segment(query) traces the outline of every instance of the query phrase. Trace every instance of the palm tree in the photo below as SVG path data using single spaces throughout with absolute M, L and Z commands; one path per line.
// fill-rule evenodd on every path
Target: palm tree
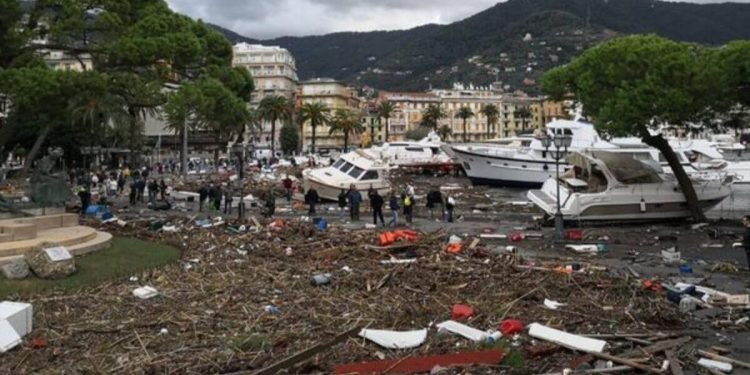
M 344 152 L 348 152 L 348 140 L 350 134 L 358 134 L 363 132 L 364 128 L 361 122 L 361 117 L 359 114 L 349 110 L 337 110 L 331 122 L 329 134 L 333 134 L 335 132 L 341 132 L 344 136 Z
M 434 130 L 437 130 L 439 120 L 440 120 L 448 116 L 440 105 L 430 104 L 422 113 L 422 120 L 420 125 L 428 127 Z
M 522 123 L 522 129 L 526 129 L 527 120 L 531 118 L 532 114 L 529 108 L 525 106 L 514 111 L 514 117 L 517 119 L 521 119 Z
M 376 110 L 379 118 L 385 118 L 385 142 L 387 143 L 389 140 L 389 120 L 392 114 L 395 109 L 395 107 L 392 102 L 386 100 L 382 102 L 379 105 Z
M 467 120 L 470 118 L 474 117 L 474 113 L 471 109 L 470 107 L 462 106 L 456 114 L 456 118 L 460 118 L 462 119 L 463 131 L 463 140 L 464 142 L 468 142 L 467 133 Z
M 448 125 L 442 125 L 437 131 L 438 135 L 440 136 L 441 140 L 445 141 L 446 140 L 452 136 L 452 130 L 450 126 Z
M 483 115 L 487 118 L 487 139 L 491 138 L 491 134 L 496 132 L 495 127 L 499 119 L 499 111 L 497 106 L 493 104 L 490 104 L 483 107 L 480 112 Z
M 291 117 L 291 113 L 288 99 L 286 97 L 278 95 L 271 95 L 263 98 L 260 103 L 257 112 L 260 120 L 270 121 L 271 125 L 271 152 L 274 158 L 275 156 L 275 142 L 276 138 L 275 136 L 276 122 L 280 120 L 289 120 Z
M 114 95 L 107 91 L 97 92 L 88 92 L 84 91 L 72 99 L 69 107 L 73 120 L 89 125 L 90 135 L 89 153 L 93 152 L 94 140 L 102 141 L 105 139 L 107 126 L 111 124 L 115 126 L 126 121 L 128 116 L 124 102 L 121 97 Z
M 305 103 L 300 109 L 298 114 L 300 123 L 302 128 L 305 123 L 309 121 L 312 129 L 311 148 L 311 153 L 315 154 L 316 127 L 323 125 L 328 125 L 330 122 L 330 109 L 324 103 L 318 102 L 313 103 Z

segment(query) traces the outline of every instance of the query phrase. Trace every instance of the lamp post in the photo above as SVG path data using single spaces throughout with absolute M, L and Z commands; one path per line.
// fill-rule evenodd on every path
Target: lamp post
M 240 143 L 233 145 L 235 154 L 237 158 L 238 179 L 240 186 L 240 200 L 238 206 L 238 219 L 240 220 L 244 219 L 245 214 L 244 189 L 245 186 L 244 181 L 244 146 Z
M 573 139 L 569 136 L 558 134 L 551 135 L 547 134 L 541 141 L 547 153 L 550 154 L 549 148 L 554 145 L 555 151 L 551 154 L 555 161 L 556 177 L 556 211 L 554 216 L 555 232 L 554 238 L 556 243 L 561 243 L 564 239 L 564 222 L 563 215 L 561 211 L 560 192 L 560 180 L 559 167 L 560 161 L 567 153 Z

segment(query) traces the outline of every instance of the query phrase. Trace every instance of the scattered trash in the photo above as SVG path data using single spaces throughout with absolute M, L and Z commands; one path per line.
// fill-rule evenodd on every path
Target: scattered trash
M 576 245 L 568 244 L 570 245 L 565 245 L 565 249 L 574 251 L 578 253 L 594 254 L 599 252 L 599 248 L 598 245 Z
M 426 339 L 427 333 L 427 329 L 411 331 L 394 331 L 386 330 L 362 329 L 358 335 L 371 341 L 385 348 L 392 349 L 407 349 L 420 346 Z
M 566 231 L 565 235 L 566 239 L 573 241 L 579 241 L 583 240 L 583 230 L 579 229 L 570 229 Z
M 536 323 L 529 324 L 529 336 L 551 342 L 559 344 L 565 347 L 583 351 L 584 352 L 591 352 L 602 353 L 607 344 L 606 341 L 594 339 L 572 334 L 552 328 Z
M 402 374 L 429 373 L 434 369 L 444 367 L 453 367 L 475 365 L 492 365 L 500 363 L 505 357 L 505 352 L 494 350 L 489 351 L 471 352 L 436 355 L 412 357 L 394 360 L 385 360 L 352 364 L 339 365 L 335 366 L 333 373 L 337 375 L 350 374 L 376 374 L 395 373 Z
M 451 315 L 453 320 L 463 320 L 471 318 L 475 314 L 474 309 L 470 306 L 463 304 L 454 304 L 452 308 Z
M 667 265 L 675 265 L 680 264 L 681 260 L 681 256 L 680 252 L 677 252 L 675 247 L 673 247 L 666 250 L 662 250 L 661 252 L 663 260 L 663 263 Z
M 161 329 L 158 334 L 159 336 L 163 336 L 168 334 L 168 329 L 166 328 L 161 328 Z
M 158 291 L 154 288 L 150 286 L 143 286 L 145 287 L 141 287 L 137 288 L 132 292 L 135 297 L 142 299 L 149 299 L 154 297 L 158 295 Z

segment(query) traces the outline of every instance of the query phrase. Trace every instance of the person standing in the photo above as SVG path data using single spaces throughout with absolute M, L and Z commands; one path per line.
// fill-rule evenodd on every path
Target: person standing
M 337 198 L 338 198 L 338 205 L 341 217 L 342 215 L 343 217 L 343 213 L 347 204 L 347 194 L 345 190 L 341 188 L 341 190 Z
M 378 192 L 378 191 L 373 189 L 372 197 L 371 195 L 370 200 L 370 204 L 372 209 L 373 217 L 374 224 L 377 225 L 378 217 L 381 223 L 385 228 L 385 224 L 382 211 L 384 203 L 384 199 Z
M 135 181 L 131 181 L 130 185 L 129 198 L 129 202 L 132 207 L 136 204 L 137 196 L 137 189 L 138 191 L 137 182 Z
M 78 195 L 80 199 L 81 203 L 81 214 L 82 216 L 86 214 L 87 209 L 89 206 L 91 202 L 91 193 L 86 189 L 84 188 L 79 191 Z
M 157 180 L 151 180 L 148 185 L 148 189 L 149 203 L 154 206 L 158 192 L 158 185 L 156 181 Z
M 371 183 L 367 192 L 368 200 L 370 203 L 370 209 L 372 212 L 372 201 L 373 197 L 376 192 L 376 191 Z
M 448 222 L 451 223 L 453 222 L 453 214 L 455 206 L 455 199 L 451 196 L 449 195 L 446 201 L 447 219 Z
M 230 215 L 232 210 L 233 198 L 233 191 L 231 187 L 232 186 L 227 186 L 224 190 L 224 214 L 226 215 Z
M 117 192 L 118 194 L 122 194 L 123 193 L 126 182 L 126 177 L 124 176 L 124 172 L 123 172 L 121 173 L 120 173 L 117 179 Z
M 213 204 L 217 211 L 221 212 L 221 203 L 223 195 L 223 189 L 221 186 L 217 186 L 215 195 L 213 199 Z
M 398 226 L 398 213 L 400 209 L 398 202 L 398 198 L 395 193 L 395 192 L 392 191 L 390 195 L 389 203 L 389 207 L 391 211 L 391 219 L 388 225 L 391 226 Z
M 159 186 L 160 196 L 160 197 L 162 201 L 166 200 L 167 185 L 166 184 L 163 178 L 162 180 L 161 178 Z
M 273 188 L 273 186 L 271 186 L 265 193 L 264 199 L 265 203 L 266 211 L 266 216 L 269 217 L 273 217 L 275 214 L 275 192 Z
M 287 202 L 291 202 L 293 195 L 293 182 L 289 176 L 288 173 L 285 178 L 283 180 L 283 186 L 285 190 L 286 194 Z
M 319 196 L 317 192 L 314 188 L 315 187 L 310 187 L 310 188 L 305 195 L 305 202 L 309 205 L 309 209 L 308 214 L 310 215 L 314 215 L 316 214 L 316 210 L 315 206 L 319 201 Z
M 406 219 L 407 224 L 411 227 L 413 216 L 413 211 L 414 199 L 412 195 L 406 194 L 403 201 L 404 211 L 404 215 Z
M 440 206 L 441 218 L 443 215 L 443 198 L 441 192 L 438 190 L 434 189 L 427 194 L 427 198 L 426 206 L 430 212 L 430 218 L 434 218 L 434 209 L 438 206 Z
M 359 221 L 360 205 L 362 201 L 362 196 L 360 192 L 359 192 L 354 184 L 351 184 L 348 195 L 348 198 L 350 210 L 350 217 L 352 221 Z
M 208 197 L 208 189 L 204 182 L 199 189 L 198 191 L 199 197 L 199 212 L 203 212 L 202 211 L 204 204 Z

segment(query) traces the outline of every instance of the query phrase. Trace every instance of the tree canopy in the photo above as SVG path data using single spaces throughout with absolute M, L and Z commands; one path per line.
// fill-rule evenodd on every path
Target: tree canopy
M 145 115 L 155 115 L 158 109 L 167 103 L 169 87 L 177 87 L 195 82 L 205 98 L 211 97 L 201 110 L 207 123 L 211 123 L 214 131 L 231 122 L 240 121 L 247 116 L 237 104 L 248 99 L 253 89 L 253 83 L 248 70 L 231 68 L 232 46 L 226 39 L 207 25 L 171 11 L 164 0 L 41 0 L 21 3 L 15 0 L 0 0 L 0 80 L 5 94 L 9 96 L 11 117 L 18 119 L 28 118 L 30 110 L 52 119 L 49 124 L 33 123 L 37 130 L 70 121 L 101 125 L 90 119 L 95 115 L 114 125 L 127 125 L 129 145 L 135 156 L 141 146 L 140 137 Z M 83 72 L 54 71 L 44 63 L 43 57 L 52 52 L 59 53 L 74 62 L 73 70 L 87 70 Z M 59 96 L 60 81 L 80 81 L 85 90 Z M 72 100 L 58 105 L 40 100 L 45 94 Z M 9 133 L 16 133 L 20 126 L 30 125 L 25 121 L 9 121 Z M 21 141 L 17 136 L 0 137 L 0 146 Z M 71 118 L 57 116 L 62 110 Z
M 585 113 L 599 129 L 613 135 L 635 135 L 641 137 L 645 143 L 661 151 L 678 180 L 687 200 L 694 218 L 699 220 L 703 218 L 693 186 L 666 139 L 659 134 L 653 136 L 650 131 L 663 124 L 683 126 L 689 123 L 703 123 L 705 119 L 715 118 L 731 107 L 747 103 L 750 45 L 746 42 L 735 42 L 723 47 L 713 48 L 687 43 L 681 43 L 651 35 L 618 38 L 594 47 L 568 64 L 549 71 L 543 78 L 544 89 L 554 99 L 561 99 L 571 94 L 583 107 Z

